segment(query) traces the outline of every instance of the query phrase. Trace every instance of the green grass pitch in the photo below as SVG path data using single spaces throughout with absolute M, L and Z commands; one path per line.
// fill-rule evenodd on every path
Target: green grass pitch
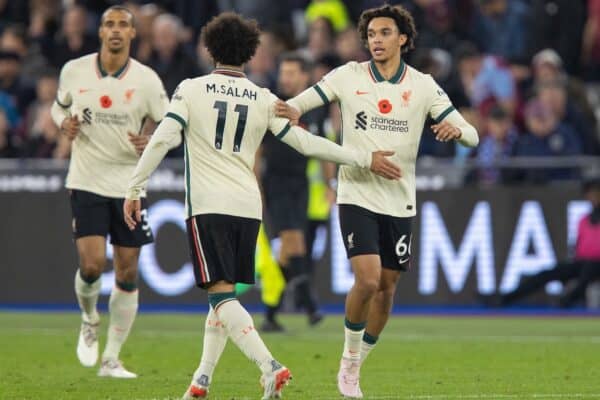
M 468 399 L 600 399 L 600 319 L 587 318 L 467 318 L 430 316 L 426 317 L 393 317 L 380 341 L 362 369 L 361 386 L 366 399 L 413 399 L 417 400 Z M 183 394 L 200 359 L 204 316 L 188 314 L 141 314 L 121 355 L 127 367 L 140 375 L 138 379 L 127 381 L 96 377 L 97 368 L 82 368 L 76 359 L 75 350 L 80 315 L 73 313 L 0 313 L 0 399 L 177 399 Z M 329 315 L 321 326 L 311 330 L 302 316 L 283 317 L 289 333 L 262 335 L 275 356 L 292 370 L 294 379 L 284 392 L 284 399 L 341 399 L 336 390 L 335 380 L 342 343 L 342 315 Z M 260 399 L 259 372 L 230 341 L 218 366 L 210 390 L 210 399 Z M 106 340 L 107 316 L 102 315 L 101 346 Z M 257 325 L 262 317 L 256 316 Z

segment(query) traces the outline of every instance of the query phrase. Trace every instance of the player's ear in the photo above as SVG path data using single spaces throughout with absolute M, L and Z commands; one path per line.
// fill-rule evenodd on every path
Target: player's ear
M 136 38 L 137 32 L 135 27 L 132 27 L 131 40 L 132 38 L 132 40 Z
M 401 47 L 402 47 L 407 43 L 408 39 L 407 35 L 405 34 L 400 34 L 399 37 L 399 42 Z

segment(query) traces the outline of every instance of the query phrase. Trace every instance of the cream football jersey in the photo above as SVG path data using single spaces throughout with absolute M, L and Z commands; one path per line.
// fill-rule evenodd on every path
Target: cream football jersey
M 267 130 L 281 136 L 289 129 L 288 120 L 274 117 L 273 103 L 278 99 L 268 89 L 260 88 L 250 81 L 240 72 L 232 70 L 217 69 L 212 73 L 198 78 L 185 80 L 177 88 L 166 115 L 178 121 L 184 129 L 185 151 L 186 203 L 188 216 L 200 214 L 216 213 L 258 219 L 262 217 L 261 196 L 253 170 L 255 155 Z
M 168 99 L 161 81 L 157 74 L 150 68 L 131 58 L 127 62 L 122 68 L 113 75 L 109 75 L 102 69 L 98 54 L 92 54 L 67 62 L 62 69 L 56 103 L 66 111 L 68 115 L 77 115 L 81 125 L 80 131 L 72 145 L 72 153 L 66 183 L 66 188 L 83 190 L 114 198 L 123 198 L 139 157 L 128 138 L 128 133 L 139 134 L 144 118 L 148 117 L 155 121 L 161 121 L 168 106 Z M 61 121 L 56 120 L 62 118 L 60 114 L 54 119 L 58 125 Z
M 342 145 L 353 149 L 380 150 L 393 150 L 396 154 L 389 159 L 400 166 L 403 177 L 398 181 L 386 180 L 364 169 L 347 166 L 340 166 L 338 181 L 338 203 L 358 205 L 374 212 L 399 217 L 408 217 L 416 214 L 415 164 L 421 136 L 425 122 L 428 116 L 439 122 L 451 114 L 456 114 L 449 98 L 430 76 L 422 73 L 402 62 L 396 74 L 388 81 L 383 78 L 372 61 L 362 63 L 350 62 L 332 71 L 311 89 L 317 93 L 323 103 L 339 101 L 342 115 Z M 301 110 L 296 98 L 288 102 Z

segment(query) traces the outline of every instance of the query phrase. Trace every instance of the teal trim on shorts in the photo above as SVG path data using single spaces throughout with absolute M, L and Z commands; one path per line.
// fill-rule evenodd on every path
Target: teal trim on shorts
M 346 328 L 347 328 L 353 331 L 360 331 L 364 329 L 365 329 L 366 323 L 367 322 L 353 323 L 349 321 L 349 320 L 345 318 L 344 323 Z

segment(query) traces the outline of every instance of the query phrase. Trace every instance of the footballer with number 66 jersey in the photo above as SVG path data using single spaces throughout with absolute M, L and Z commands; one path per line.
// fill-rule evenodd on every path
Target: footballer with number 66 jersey
M 300 115 L 314 108 L 336 101 L 340 103 L 342 118 L 342 143 L 344 148 L 372 150 L 391 149 L 396 153 L 391 159 L 401 167 L 402 178 L 396 181 L 384 180 L 366 170 L 345 165 L 340 167 L 338 179 L 338 198 L 340 222 L 343 239 L 356 280 L 346 299 L 345 340 L 338 376 L 338 389 L 342 395 L 351 398 L 362 398 L 359 382 L 360 366 L 377 341 L 387 321 L 392 307 L 395 288 L 401 273 L 409 268 L 412 231 L 412 218 L 416 213 L 415 165 L 423 127 L 429 116 L 435 121 L 431 128 L 439 141 L 455 140 L 466 146 L 472 147 L 478 144 L 477 132 L 454 108 L 449 98 L 431 76 L 422 73 L 406 64 L 402 57 L 403 53 L 413 48 L 416 32 L 412 15 L 402 7 L 387 5 L 363 11 L 359 22 L 359 35 L 373 57 L 369 62 L 350 62 L 329 73 L 317 84 L 285 103 L 278 102 L 277 114 L 296 121 Z

